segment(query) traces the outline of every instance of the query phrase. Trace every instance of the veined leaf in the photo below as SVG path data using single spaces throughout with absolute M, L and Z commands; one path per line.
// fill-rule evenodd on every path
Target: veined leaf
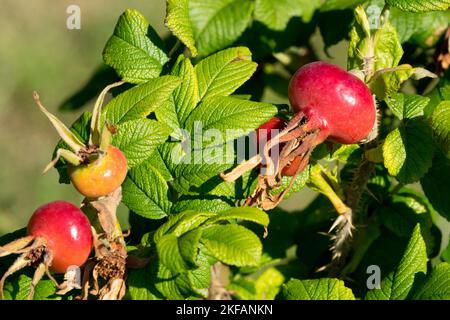
M 320 11 L 324 11 L 341 10 L 345 9 L 352 8 L 366 1 L 363 0 L 326 0 L 320 8 Z
M 186 128 L 192 132 L 205 132 L 211 129 L 216 131 L 220 134 L 217 138 L 215 134 L 211 137 L 218 141 L 206 141 L 205 133 L 203 136 L 203 145 L 220 145 L 227 141 L 230 141 L 247 134 L 254 130 L 270 119 L 277 113 L 277 109 L 274 105 L 266 103 L 243 100 L 231 97 L 217 97 L 205 98 L 201 104 L 192 112 L 186 122 Z M 198 139 L 197 135 L 193 139 Z
M 255 5 L 255 19 L 263 23 L 271 29 L 274 30 L 281 31 L 285 29 L 290 19 L 295 16 L 301 16 L 306 2 L 311 2 L 311 0 L 307 1 L 303 0 L 281 0 L 275 2 L 271 0 L 256 0 Z
M 193 29 L 189 16 L 189 0 L 167 0 L 167 13 L 165 21 L 166 25 L 177 38 L 184 43 L 194 57 L 197 55 L 197 50 L 195 44 Z
M 386 103 L 395 116 L 401 120 L 414 118 L 419 116 L 423 116 L 425 108 L 431 99 L 419 95 L 396 93 L 386 99 Z
M 195 210 L 201 212 L 219 212 L 228 209 L 231 205 L 227 202 L 219 198 L 205 198 L 204 196 L 198 197 L 191 197 L 187 196 L 189 197 L 182 198 L 177 201 L 172 208 L 172 213 L 177 213 L 182 212 L 188 210 Z
M 127 9 L 120 17 L 113 34 L 106 44 L 103 53 L 103 58 L 106 64 L 114 68 L 119 75 L 124 81 L 132 83 L 140 83 L 145 82 L 150 79 L 159 76 L 163 66 L 168 60 L 167 56 L 161 48 L 162 42 L 143 15 L 136 10 Z
M 185 271 L 188 267 L 185 262 L 180 252 L 180 249 L 178 243 L 178 239 L 176 235 L 171 233 L 163 236 L 156 244 L 157 251 L 158 253 L 159 261 L 174 274 L 180 273 Z
M 230 224 L 226 225 L 215 225 L 204 229 L 202 236 L 201 241 L 212 254 L 219 260 L 227 264 L 238 266 L 254 266 L 259 262 L 262 251 L 262 245 L 260 240 L 254 233 L 240 225 Z
M 402 300 L 406 299 L 412 287 L 417 276 L 421 274 L 426 274 L 427 268 L 427 256 L 425 243 L 421 235 L 420 225 L 416 225 L 413 232 L 404 254 L 397 268 L 386 277 L 381 283 L 381 289 L 373 289 L 368 292 L 365 299 L 372 300 Z
M 159 300 L 163 298 L 153 285 L 152 270 L 151 268 L 146 268 L 134 269 L 130 268 L 127 272 L 127 283 L 128 293 L 129 297 L 133 300 Z
M 200 56 L 205 56 L 222 49 L 232 44 L 244 31 L 247 27 L 251 19 L 251 15 L 254 7 L 254 2 L 249 0 L 189 0 L 189 17 L 191 22 L 198 51 Z
M 391 8 L 390 13 L 390 21 L 396 29 L 399 35 L 401 43 L 403 43 L 408 41 L 421 47 L 429 47 L 434 46 L 447 27 L 450 16 L 450 12 L 446 11 L 440 11 L 421 13 L 406 12 L 396 8 Z
M 427 278 L 425 282 L 414 295 L 412 299 L 421 300 L 450 300 L 450 263 L 440 263 L 433 269 L 431 273 Z
M 422 12 L 446 10 L 450 7 L 450 0 L 386 0 L 386 3 L 392 6 L 400 9 L 404 11 L 415 12 Z
M 223 212 L 218 213 L 217 215 L 209 220 L 207 223 L 214 224 L 220 221 L 224 221 L 232 219 L 236 219 L 254 222 L 265 227 L 267 227 L 269 223 L 269 218 L 267 214 L 259 209 L 251 207 L 235 207 L 237 208 L 232 208 Z
M 433 142 L 429 128 L 421 121 L 415 121 L 396 129 L 389 133 L 383 145 L 383 151 L 384 165 L 388 170 L 390 175 L 395 176 L 401 183 L 410 183 L 415 182 L 422 178 L 431 166 L 433 155 Z
M 202 228 L 197 228 L 186 233 L 180 237 L 178 241 L 181 255 L 184 259 L 192 264 L 197 264 L 197 256 L 198 256 L 200 240 L 202 235 Z
M 251 53 L 249 49 L 245 47 L 236 47 L 221 51 L 202 60 L 195 66 L 195 71 L 197 76 L 199 93 L 197 97 L 201 100 L 207 97 L 219 95 L 226 96 L 231 94 L 251 77 L 256 70 L 257 64 L 251 61 Z
M 113 136 L 113 144 L 119 148 L 124 154 L 127 159 L 129 168 L 132 168 L 140 164 L 152 155 L 158 145 L 162 143 L 167 139 L 170 132 L 169 128 L 161 123 L 154 120 L 144 119 L 138 119 L 123 123 L 118 126 L 118 134 Z
M 183 128 L 184 122 L 192 111 L 196 106 L 198 102 L 198 84 L 197 77 L 191 62 L 188 58 L 180 56 L 177 61 L 171 72 L 172 75 L 177 76 L 181 79 L 181 83 L 173 92 L 171 98 L 166 101 L 162 107 L 156 110 L 156 116 L 158 120 L 163 122 L 170 126 L 174 131 L 178 128 Z
M 282 286 L 282 289 L 280 293 L 281 298 L 288 300 L 356 300 L 351 289 L 347 288 L 342 280 L 329 278 L 320 278 L 322 279 L 305 280 L 292 279 Z
M 431 116 L 430 121 L 434 136 L 438 142 L 444 154 L 450 159 L 450 101 L 443 101 L 435 108 Z
M 158 260 L 156 261 L 152 261 L 158 269 L 156 278 L 154 280 L 154 284 L 156 288 L 166 299 L 173 300 L 181 300 L 185 298 L 176 282 L 179 275 L 175 275 L 163 264 Z
M 149 80 L 148 82 L 130 89 L 124 92 L 113 99 L 103 108 L 104 118 L 115 124 L 137 119 L 144 118 L 163 104 L 170 96 L 172 92 L 180 83 L 180 78 L 173 76 L 163 76 L 158 78 Z
M 171 204 L 168 198 L 168 186 L 163 176 L 152 166 L 145 162 L 143 164 L 130 170 L 126 179 L 122 186 L 123 190 L 123 202 L 129 209 L 142 216 L 151 219 L 160 219 L 168 215 Z

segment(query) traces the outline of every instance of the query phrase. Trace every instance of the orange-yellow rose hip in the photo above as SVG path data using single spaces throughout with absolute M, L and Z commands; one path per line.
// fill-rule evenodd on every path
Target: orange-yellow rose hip
M 71 181 L 75 188 L 83 195 L 87 197 L 94 198 L 105 196 L 120 187 L 126 177 L 127 171 L 127 160 L 121 151 L 116 147 L 109 145 L 105 155 L 101 155 L 96 161 L 83 165 L 75 166 L 69 165 L 68 170 Z

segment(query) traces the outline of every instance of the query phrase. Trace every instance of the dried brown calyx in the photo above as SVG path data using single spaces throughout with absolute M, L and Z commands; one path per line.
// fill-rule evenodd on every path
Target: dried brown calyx
M 122 196 L 120 187 L 116 191 L 105 197 L 95 201 L 89 202 L 85 202 L 84 209 L 88 216 L 94 216 L 95 223 L 92 225 L 96 226 L 93 231 L 95 256 L 86 263 L 82 281 L 83 294 L 82 299 L 87 299 L 89 294 L 95 295 L 102 300 L 121 300 L 125 294 L 125 285 L 127 252 L 122 231 L 116 217 L 116 211 Z
M 51 275 L 49 270 L 52 260 L 52 254 L 46 247 L 45 239 L 40 237 L 27 236 L 9 243 L 4 246 L 0 246 L 0 258 L 12 254 L 21 254 L 8 269 L 0 280 L 0 294 L 1 298 L 4 298 L 4 294 L 3 290 L 4 284 L 7 278 L 16 272 L 26 267 L 31 266 L 36 268 L 30 287 L 30 290 L 27 298 L 30 300 L 33 298 L 36 285 L 42 278 L 46 274 L 54 282 L 56 286 L 59 286 L 55 279 Z
M 286 194 L 291 190 L 298 174 L 302 172 L 308 164 L 313 150 L 317 145 L 325 140 L 325 136 L 317 129 L 310 126 L 304 113 L 298 112 L 282 131 L 267 142 L 264 147 L 262 156 L 258 154 L 246 161 L 242 163 L 228 173 L 222 173 L 221 176 L 224 180 L 229 182 L 234 181 L 244 174 L 244 173 L 257 167 L 264 163 L 264 173 L 259 175 L 256 188 L 252 194 L 246 201 L 244 205 L 249 206 L 257 206 L 264 210 L 268 210 L 272 209 L 278 205 Z M 283 170 L 289 167 L 297 157 L 300 157 L 296 171 L 288 187 L 280 193 L 276 194 L 272 193 L 271 190 L 281 187 Z M 284 144 L 281 150 L 279 157 L 271 157 L 271 150 L 274 146 Z

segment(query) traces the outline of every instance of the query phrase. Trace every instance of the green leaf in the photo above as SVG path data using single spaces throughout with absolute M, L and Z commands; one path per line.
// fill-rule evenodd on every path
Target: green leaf
M 123 152 L 127 160 L 129 168 L 132 168 L 140 164 L 152 155 L 158 145 L 164 142 L 168 138 L 170 131 L 168 127 L 154 120 L 144 119 L 138 119 L 123 123 L 118 126 L 118 133 L 113 138 L 113 144 Z
M 427 256 L 425 243 L 422 237 L 419 224 L 414 229 L 401 261 L 395 270 L 389 274 L 386 278 L 382 280 L 380 289 L 373 289 L 368 292 L 366 296 L 366 300 L 402 300 L 406 299 L 414 283 L 418 276 L 426 274 L 427 268 Z
M 184 259 L 192 264 L 197 264 L 197 259 L 199 248 L 200 240 L 203 232 L 201 228 L 197 228 L 186 233 L 179 238 L 179 243 L 180 253 L 183 258 Z
M 450 6 L 450 0 L 386 0 L 386 3 L 392 6 L 400 9 L 404 11 L 413 12 L 422 12 L 447 10 Z
M 320 11 L 324 11 L 341 10 L 351 8 L 353 8 L 359 4 L 360 4 L 366 1 L 364 0 L 328 0 L 324 2 L 324 4 L 320 7 Z
M 280 0 L 276 2 L 269 0 L 256 0 L 255 5 L 255 10 L 254 15 L 255 19 L 263 23 L 271 29 L 274 30 L 281 31 L 285 29 L 290 19 L 295 16 L 301 16 L 303 11 L 303 6 L 306 1 L 304 0 Z
M 256 223 L 265 227 L 267 227 L 269 223 L 269 218 L 267 214 L 259 209 L 251 207 L 235 207 L 237 208 L 232 208 L 223 212 L 218 213 L 218 215 L 210 219 L 207 223 L 214 224 L 218 222 L 237 219 L 246 221 L 250 221 Z
M 384 100 L 389 97 L 396 93 L 401 87 L 402 83 L 409 79 L 410 77 L 414 75 L 414 68 L 409 65 L 403 65 L 390 69 L 380 70 L 380 73 L 371 78 L 368 84 L 369 87 L 379 100 Z
M 190 210 L 169 217 L 168 221 L 158 228 L 155 233 L 153 237 L 155 242 L 158 242 L 163 236 L 172 232 L 175 236 L 179 237 L 188 232 L 197 228 L 198 227 L 211 217 L 216 215 L 215 213 L 207 212 L 198 212 Z
M 146 161 L 147 162 L 152 166 L 163 176 L 166 181 L 170 181 L 174 179 L 173 178 L 163 158 L 160 150 L 162 145 L 159 145 L 152 153 Z
M 153 276 L 151 268 L 145 267 L 147 268 L 133 269 L 131 268 L 127 270 L 127 281 L 128 295 L 130 299 L 135 300 L 158 300 L 162 299 L 159 292 L 156 289 L 153 284 Z
M 433 142 L 428 126 L 420 121 L 415 121 L 392 131 L 388 134 L 383 145 L 383 152 L 384 164 L 390 175 L 395 176 L 401 183 L 410 183 L 415 182 L 422 178 L 432 165 L 433 151 Z
M 188 58 L 184 58 L 180 56 L 177 61 L 171 72 L 172 75 L 179 76 L 182 82 L 174 91 L 171 98 L 160 108 L 156 109 L 156 116 L 160 122 L 161 121 L 169 125 L 172 129 L 183 128 L 184 122 L 192 111 L 196 106 L 198 102 L 198 84 L 197 77 L 191 62 Z
M 440 263 L 434 268 L 423 284 L 414 295 L 412 299 L 419 300 L 450 300 L 450 263 Z
M 424 114 L 424 108 L 426 107 L 430 100 L 429 98 L 418 95 L 413 94 L 409 94 L 395 93 L 386 99 L 386 103 L 395 116 L 401 120 L 405 119 L 409 119 L 425 115 Z
M 258 264 L 262 251 L 262 245 L 258 237 L 254 233 L 240 225 L 229 224 L 227 225 L 217 225 L 204 229 L 201 241 L 212 254 L 219 260 L 227 264 L 238 266 L 253 266 Z
M 113 34 L 106 44 L 103 53 L 103 58 L 106 64 L 114 68 L 120 77 L 125 81 L 131 83 L 140 83 L 145 82 L 150 79 L 159 76 L 163 66 L 168 60 L 167 56 L 161 48 L 162 41 L 142 14 L 135 10 L 127 9 L 120 17 L 117 23 Z
M 407 41 L 422 47 L 430 47 L 434 46 L 442 34 L 445 30 L 450 18 L 450 12 L 446 11 L 442 11 L 421 13 L 406 12 L 395 8 L 391 8 L 390 13 L 390 21 L 396 29 L 399 35 L 401 43 L 403 43 Z
M 435 108 L 431 116 L 430 121 L 431 127 L 433 131 L 434 136 L 438 142 L 444 154 L 450 159 L 450 101 L 443 101 Z
M 144 118 L 161 106 L 164 102 L 168 100 L 172 92 L 180 83 L 180 78 L 173 76 L 163 76 L 155 79 L 152 79 L 145 83 L 128 90 L 113 99 L 103 108 L 104 118 L 115 124 L 137 119 Z
M 424 192 L 435 209 L 438 212 L 450 222 L 450 203 L 449 199 L 450 189 L 450 160 L 446 159 L 447 158 L 437 156 L 433 161 L 433 165 L 425 176 L 421 180 L 421 184 Z
M 375 71 L 386 68 L 391 68 L 397 66 L 403 54 L 403 50 L 396 29 L 389 23 L 391 22 L 387 22 L 379 29 L 377 29 L 373 36 L 375 47 L 374 51 L 375 53 Z
M 167 13 L 165 23 L 170 30 L 180 41 L 184 43 L 194 57 L 197 55 L 197 48 L 195 47 L 195 43 L 193 29 L 189 16 L 189 0 L 167 0 Z
M 184 234 L 201 226 L 205 222 L 216 215 L 215 213 L 207 212 L 201 212 L 189 211 L 184 213 L 182 220 L 169 231 L 174 234 L 178 237 Z
M 221 51 L 202 60 L 195 66 L 195 70 L 198 81 L 198 88 L 199 92 L 198 97 L 201 100 L 207 97 L 219 95 L 222 96 L 227 96 L 231 94 L 251 77 L 256 70 L 257 64 L 251 61 L 251 53 L 249 49 L 245 47 L 236 47 Z
M 25 274 L 21 274 L 11 278 L 5 283 L 4 290 L 5 300 L 27 300 L 28 295 L 31 287 L 32 277 Z M 56 296 L 56 288 L 52 281 L 47 279 L 44 279 L 39 282 L 35 288 L 35 292 L 33 300 L 61 300 L 61 296 Z
M 173 300 L 181 300 L 185 298 L 177 284 L 176 281 L 179 276 L 175 275 L 163 264 L 159 261 L 152 261 L 158 269 L 156 279 L 154 279 L 154 284 L 157 289 L 166 299 Z
M 174 186 L 177 191 L 183 194 L 188 194 L 194 192 L 195 188 L 199 188 L 206 182 L 214 180 L 215 183 L 220 184 L 223 180 L 219 177 L 219 173 L 224 171 L 230 168 L 232 164 L 222 164 L 212 162 L 214 163 L 201 163 L 197 164 L 193 163 L 189 164 L 181 164 L 176 167 L 175 171 L 175 175 Z M 219 157 L 218 161 L 223 161 L 223 157 Z
M 218 136 L 212 134 L 213 141 L 208 141 L 203 133 L 203 145 L 210 145 L 208 146 L 220 145 L 227 141 L 230 141 L 247 134 L 254 130 L 270 119 L 277 113 L 277 109 L 274 105 L 266 103 L 243 100 L 231 97 L 211 97 L 203 100 L 195 110 L 191 114 L 186 122 L 186 128 L 192 132 L 205 132 L 210 129 L 217 130 L 222 134 Z M 194 138 L 198 141 L 199 138 L 197 134 Z
M 160 262 L 174 274 L 180 273 L 184 271 L 188 268 L 181 254 L 180 249 L 178 243 L 178 239 L 176 235 L 172 234 L 167 234 L 162 237 L 159 240 L 156 244 L 156 246 Z
M 168 186 L 163 176 L 152 166 L 145 162 L 143 164 L 130 170 L 126 179 L 122 186 L 123 190 L 123 202 L 129 209 L 146 218 L 153 219 L 160 219 L 168 215 L 171 205 L 168 196 Z
M 233 296 L 237 296 L 238 299 L 247 300 L 274 300 L 280 289 L 280 288 L 284 281 L 284 277 L 282 273 L 275 268 L 268 268 L 262 272 L 256 280 L 253 279 L 253 275 L 246 277 L 242 277 L 235 280 L 226 288 L 233 293 Z
M 305 280 L 292 279 L 282 286 L 280 294 L 282 299 L 291 300 L 356 300 L 351 289 L 347 288 L 342 280 L 329 278 L 320 278 L 322 279 Z
M 221 199 L 215 198 L 210 199 L 209 197 L 205 199 L 203 195 L 202 197 L 188 197 L 182 198 L 175 203 L 172 208 L 172 213 L 177 213 L 182 212 L 188 210 L 193 210 L 205 212 L 218 212 L 223 211 L 231 207 L 229 203 Z
M 406 189 L 402 189 L 393 196 L 386 205 L 380 208 L 380 216 L 384 225 L 396 235 L 403 237 L 408 237 L 412 232 L 415 226 L 420 222 L 422 233 L 425 237 L 425 232 L 430 232 L 430 228 L 432 227 L 432 214 L 434 214 L 433 209 L 424 196 Z
M 222 49 L 232 44 L 244 32 L 251 20 L 251 17 L 254 6 L 254 2 L 249 0 L 189 0 L 189 16 L 193 29 L 199 55 L 205 56 Z

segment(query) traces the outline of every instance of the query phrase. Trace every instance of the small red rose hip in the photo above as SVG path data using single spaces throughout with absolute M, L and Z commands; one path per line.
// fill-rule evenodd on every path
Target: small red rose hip
M 259 153 L 259 146 L 261 146 L 261 139 L 265 138 L 264 139 L 264 143 L 272 139 L 271 138 L 277 134 L 286 127 L 286 122 L 283 118 L 275 117 L 258 127 L 256 131 L 257 143 L 257 150 Z M 294 176 L 300 166 L 301 158 L 300 156 L 296 156 L 292 162 L 282 169 L 281 176 Z M 281 152 L 285 144 L 281 143 L 278 148 L 279 152 Z M 271 155 L 271 149 L 268 154 Z
M 50 269 L 57 273 L 65 273 L 68 267 L 73 265 L 80 266 L 85 263 L 92 249 L 93 239 L 91 228 L 89 221 L 82 211 L 73 204 L 65 201 L 55 201 L 42 206 L 35 211 L 29 221 L 27 230 L 29 235 L 35 237 L 40 237 L 44 239 L 46 249 L 51 252 L 52 258 L 50 265 Z
M 94 161 L 87 164 L 75 166 L 71 165 L 68 166 L 68 172 L 72 183 L 77 190 L 83 195 L 90 198 L 96 198 L 107 195 L 119 188 L 125 179 L 127 174 L 127 160 L 121 151 L 117 148 L 111 145 L 109 145 L 104 155 L 100 155 L 99 158 Z

